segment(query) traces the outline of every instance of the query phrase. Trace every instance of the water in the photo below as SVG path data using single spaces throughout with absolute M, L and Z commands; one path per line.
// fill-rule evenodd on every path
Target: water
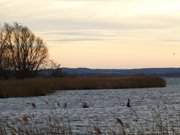
M 158 119 L 156 115 L 160 114 L 164 121 L 167 117 L 169 122 L 171 120 L 175 123 L 170 123 L 180 127 L 180 125 L 176 121 L 180 116 L 180 78 L 165 78 L 167 82 L 167 87 L 163 88 L 154 88 L 132 89 L 105 90 L 89 90 L 67 91 L 60 91 L 48 96 L 41 97 L 21 98 L 16 98 L 0 99 L 1 122 L 10 122 L 16 124 L 22 124 L 21 118 L 25 115 L 31 118 L 24 124 L 32 126 L 37 125 L 40 127 L 45 127 L 50 116 L 54 120 L 64 121 L 65 124 L 69 123 L 73 129 L 74 132 L 80 132 L 83 134 L 90 130 L 89 128 L 96 126 L 106 130 L 117 126 L 117 118 L 122 120 L 126 125 L 127 128 L 132 131 L 136 130 L 140 128 L 146 129 L 147 128 L 152 128 L 154 120 Z M 130 99 L 131 108 L 126 106 L 128 99 Z M 87 104 L 87 108 L 83 108 L 83 104 Z M 35 103 L 35 107 L 31 105 Z

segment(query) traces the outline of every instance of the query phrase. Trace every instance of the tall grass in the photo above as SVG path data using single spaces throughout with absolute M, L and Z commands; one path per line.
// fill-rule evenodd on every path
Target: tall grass
M 0 80 L 0 97 L 17 97 L 38 96 L 42 96 L 55 91 L 56 90 L 69 90 L 100 89 L 110 89 L 131 88 L 143 88 L 160 87 L 164 87 L 166 86 L 166 82 L 162 79 L 158 77 L 64 77 L 62 78 L 38 78 L 19 80 L 14 79 L 10 80 Z
M 28 122 L 32 120 L 26 115 L 24 115 L 21 120 L 15 124 L 14 122 L 13 125 L 12 125 L 7 122 L 8 123 L 0 123 L 0 135 L 180 135 L 180 129 L 179 125 L 177 125 L 171 124 L 172 120 L 167 118 L 166 120 L 162 117 L 160 112 L 155 112 L 151 115 L 155 115 L 157 117 L 153 117 L 152 120 L 147 120 L 147 122 L 152 122 L 147 124 L 152 124 L 153 126 L 147 129 L 144 128 L 143 125 L 136 129 L 136 131 L 131 132 L 133 131 L 127 130 L 132 127 L 127 126 L 127 124 L 132 126 L 132 123 L 129 123 L 125 122 L 119 118 L 115 118 L 114 124 L 116 125 L 109 127 L 105 129 L 94 125 L 87 125 L 90 127 L 87 131 L 86 133 L 81 132 L 74 132 L 73 128 L 71 125 L 70 121 L 67 121 L 70 123 L 68 123 L 63 120 L 59 120 L 56 118 L 48 117 L 45 127 L 41 127 L 36 125 L 30 126 L 27 125 Z M 178 123 L 180 122 L 180 118 L 176 117 L 173 122 Z M 136 124 L 137 125 L 139 125 L 138 121 L 140 120 L 141 116 L 139 116 L 139 118 Z M 138 114 L 134 114 L 132 115 L 136 115 Z

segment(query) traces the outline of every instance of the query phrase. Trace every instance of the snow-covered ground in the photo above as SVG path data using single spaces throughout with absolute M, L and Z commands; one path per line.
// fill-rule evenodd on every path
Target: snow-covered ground
M 161 116 L 165 121 L 167 117 L 172 126 L 173 123 L 176 127 L 180 127 L 180 112 L 180 78 L 166 78 L 167 83 L 167 87 L 163 88 L 156 88 L 134 89 L 103 90 L 93 90 L 59 91 L 51 95 L 46 96 L 42 97 L 18 98 L 14 98 L 0 99 L 0 125 L 8 122 L 15 125 L 22 124 L 30 126 L 41 127 L 46 126 L 47 122 L 51 119 L 57 120 L 71 126 L 74 132 L 80 132 L 84 134 L 91 129 L 89 128 L 96 126 L 106 130 L 118 126 L 117 118 L 122 120 L 126 124 L 124 125 L 132 131 L 140 129 L 139 128 L 144 129 L 152 127 L 155 120 L 158 121 Z M 128 99 L 130 99 L 130 108 L 126 106 Z M 85 103 L 89 108 L 82 108 Z M 22 118 L 26 116 L 28 120 Z M 171 119 L 174 121 L 170 121 Z

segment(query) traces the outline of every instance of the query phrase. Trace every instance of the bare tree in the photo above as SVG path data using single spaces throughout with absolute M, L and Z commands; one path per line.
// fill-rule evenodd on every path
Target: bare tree
M 13 25 L 5 24 L 4 27 L 4 33 L 1 35 L 5 35 L 6 38 L 4 39 L 5 41 L 6 54 L 9 60 L 9 65 L 11 65 L 11 67 L 19 77 L 25 77 L 31 75 L 37 71 L 40 67 L 40 66 L 46 62 L 46 58 L 48 57 L 48 50 L 44 42 L 41 38 L 37 37 L 26 27 L 17 23 L 16 23 Z
M 8 31 L 6 25 L 3 26 L 5 27 L 0 27 L 0 77 L 5 77 L 6 75 L 6 71 L 9 70 L 10 66 L 10 59 L 9 55 L 10 57 L 9 53 L 10 54 L 8 50 L 8 47 L 7 40 L 11 33 L 11 32 L 10 28 Z
M 3 57 L 5 50 L 5 37 L 3 33 L 3 31 L 4 30 L 0 29 L 0 72 L 2 72 L 3 66 Z
M 63 76 L 61 65 L 56 63 L 55 61 L 51 60 L 49 60 L 48 63 L 48 67 L 52 70 L 52 74 L 50 75 L 53 77 L 58 77 Z

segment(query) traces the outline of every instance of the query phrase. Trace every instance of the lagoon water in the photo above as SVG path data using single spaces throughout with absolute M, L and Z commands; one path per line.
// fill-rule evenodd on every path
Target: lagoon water
M 84 135 L 95 127 L 99 127 L 105 132 L 109 130 L 113 130 L 118 127 L 117 119 L 121 119 L 125 125 L 126 129 L 130 132 L 135 132 L 139 130 L 147 130 L 152 129 L 154 125 L 159 119 L 163 119 L 164 122 L 168 122 L 170 126 L 173 126 L 178 129 L 180 126 L 180 78 L 165 78 L 167 82 L 167 87 L 163 88 L 154 88 L 132 89 L 103 90 L 89 90 L 67 91 L 58 91 L 54 94 L 42 97 L 20 98 L 14 98 L 0 99 L 0 124 L 9 123 L 18 126 L 22 126 L 22 124 L 26 126 L 33 127 L 39 126 L 41 128 L 46 127 L 49 123 L 50 119 L 64 124 L 64 126 L 71 126 L 74 133 L 82 134 Z M 28 121 L 22 121 L 23 116 L 28 116 Z M 127 102 L 129 98 L 131 107 L 127 107 Z M 86 108 L 82 107 L 86 104 Z

